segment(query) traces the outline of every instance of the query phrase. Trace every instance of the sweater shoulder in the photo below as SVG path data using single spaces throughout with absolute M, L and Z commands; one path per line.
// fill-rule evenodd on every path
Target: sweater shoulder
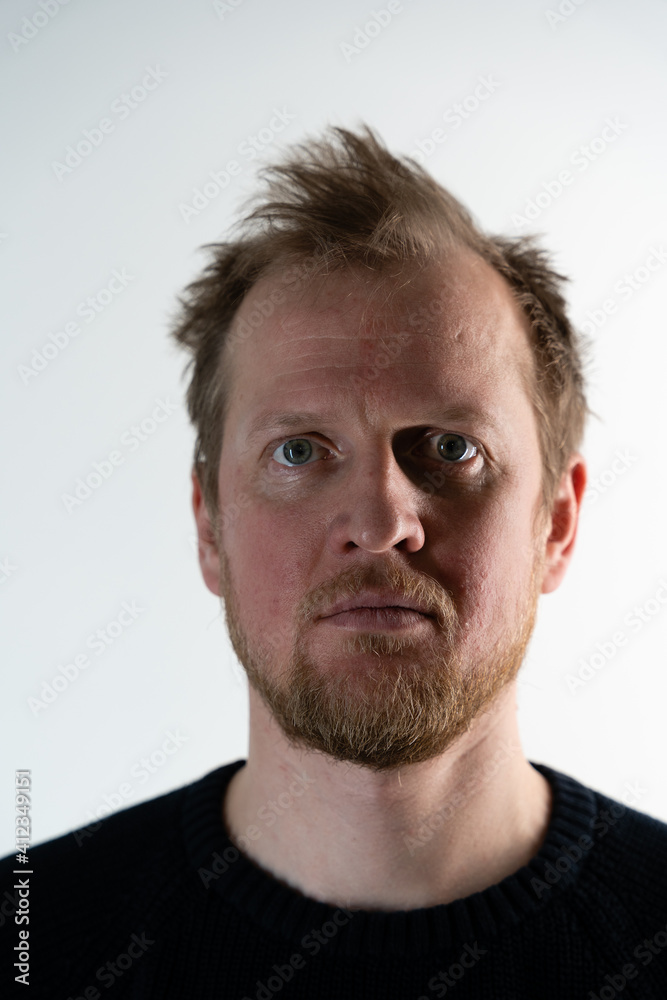
M 154 901 L 178 891 L 188 871 L 188 862 L 182 827 L 183 808 L 188 794 L 216 778 L 221 768 L 198 780 L 144 802 L 129 807 L 53 839 L 29 848 L 27 869 L 41 899 L 49 904 L 36 908 L 30 918 L 44 934 L 58 936 L 67 929 L 70 936 L 80 934 L 85 938 L 105 923 L 112 925 L 116 915 L 133 912 L 139 900 L 144 908 Z M 0 860 L 0 879 L 11 897 L 13 884 L 18 877 L 12 873 L 20 867 L 13 854 Z
M 635 870 L 637 861 L 645 862 L 649 869 L 655 869 L 655 876 L 667 879 L 667 823 L 649 814 L 608 796 L 598 791 L 594 791 L 598 809 L 593 831 L 597 834 L 597 842 L 605 841 L 610 850 L 621 848 L 631 854 L 626 854 L 627 867 Z
M 649 927 L 663 926 L 667 917 L 667 823 L 599 792 L 594 791 L 597 808 L 590 830 L 593 846 L 583 870 L 583 887 L 587 893 L 617 905 Z
M 159 925 L 180 911 L 187 896 L 189 867 L 182 820 L 188 797 L 205 788 L 213 796 L 223 767 L 194 782 L 28 849 L 29 865 L 18 865 L 14 854 L 0 860 L 0 876 L 4 890 L 2 921 L 13 920 L 20 903 L 16 884 L 23 874 L 14 874 L 15 869 L 25 867 L 30 891 L 29 934 L 40 946 L 31 971 L 36 977 L 37 995 L 56 995 L 57 988 L 68 989 L 82 977 L 94 983 L 94 970 L 129 948 L 140 947 L 147 929 Z
M 158 845 L 164 847 L 173 840 L 183 798 L 188 785 L 132 806 L 30 848 L 29 853 L 30 868 L 39 873 L 41 883 L 55 889 L 58 882 L 72 882 L 72 876 L 76 876 L 75 883 L 89 891 L 96 882 L 104 883 L 106 892 L 126 879 L 131 879 L 137 871 L 143 869 Z M 11 855 L 1 861 L 2 866 L 14 862 Z

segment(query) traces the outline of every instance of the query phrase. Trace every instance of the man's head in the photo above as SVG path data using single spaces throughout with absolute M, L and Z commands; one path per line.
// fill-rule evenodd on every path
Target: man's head
M 231 640 L 254 686 L 290 739 L 337 757 L 380 769 L 428 759 L 445 750 L 516 675 L 533 628 L 538 594 L 557 587 L 570 559 L 586 472 L 576 452 L 586 410 L 579 359 L 553 276 L 536 251 L 480 237 L 464 210 L 423 172 L 394 160 L 370 134 L 360 137 L 338 130 L 332 143 L 316 145 L 273 172 L 271 198 L 253 212 L 249 235 L 223 249 L 203 280 L 195 285 L 177 336 L 195 350 L 195 370 L 188 397 L 198 436 L 194 481 L 202 567 L 207 585 L 224 598 Z M 414 606 L 418 612 L 340 611 L 343 599 Z
M 249 337 L 271 314 L 275 301 L 262 299 L 230 338 L 231 325 L 240 303 L 264 273 L 281 272 L 281 290 L 301 290 L 318 274 L 358 266 L 377 277 L 409 269 L 418 270 L 449 248 L 469 247 L 504 277 L 529 322 L 532 359 L 528 388 L 536 415 L 543 463 L 544 507 L 548 509 L 570 455 L 581 446 L 587 412 L 582 365 L 585 342 L 575 334 L 567 318 L 561 288 L 565 279 L 549 266 L 547 255 L 527 238 L 490 237 L 481 231 L 463 205 L 410 158 L 392 156 L 368 127 L 356 134 L 336 127 L 325 138 L 290 149 L 283 164 L 265 169 L 266 189 L 256 197 L 254 209 L 239 223 L 239 238 L 212 246 L 213 258 L 202 276 L 188 287 L 172 336 L 191 353 L 192 375 L 187 395 L 188 408 L 197 433 L 195 462 L 210 512 L 218 512 L 217 473 L 227 410 L 232 390 L 226 347 Z M 423 329 L 444 306 L 439 295 L 421 303 L 411 322 L 413 329 Z

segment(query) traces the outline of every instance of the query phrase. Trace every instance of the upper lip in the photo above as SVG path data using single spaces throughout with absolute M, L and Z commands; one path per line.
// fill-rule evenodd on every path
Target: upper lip
M 381 591 L 382 592 L 366 590 L 355 597 L 338 601 L 319 617 L 326 618 L 347 611 L 363 608 L 373 608 L 396 607 L 414 610 L 429 617 L 433 617 L 432 612 L 422 603 L 417 600 L 407 597 L 399 592 Z

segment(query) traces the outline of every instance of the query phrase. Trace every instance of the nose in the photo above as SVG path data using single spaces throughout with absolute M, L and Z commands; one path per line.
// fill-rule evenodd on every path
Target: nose
M 395 548 L 414 553 L 424 546 L 425 536 L 419 511 L 424 502 L 424 495 L 402 470 L 390 446 L 380 453 L 377 447 L 373 453 L 359 459 L 344 482 L 336 499 L 338 509 L 329 525 L 328 546 L 337 554 L 342 554 L 354 548 L 360 548 L 376 555 Z

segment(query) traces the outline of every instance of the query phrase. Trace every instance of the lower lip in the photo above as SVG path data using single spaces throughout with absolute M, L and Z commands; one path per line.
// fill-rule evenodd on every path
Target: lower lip
M 414 610 L 397 607 L 370 608 L 366 607 L 338 613 L 320 620 L 341 628 L 352 630 L 385 631 L 395 631 L 412 628 L 431 621 L 429 617 Z

